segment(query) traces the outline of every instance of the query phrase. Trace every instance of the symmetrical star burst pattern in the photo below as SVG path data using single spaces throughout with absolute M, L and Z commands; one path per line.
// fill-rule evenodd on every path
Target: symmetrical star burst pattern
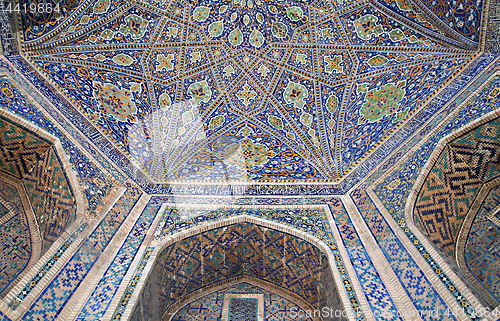
M 254 0 L 195 1 L 167 0 L 149 1 L 90 0 L 68 6 L 65 14 L 35 17 L 29 14 L 24 15 L 23 51 L 26 57 L 117 149 L 154 182 L 227 180 L 338 182 L 382 143 L 434 93 L 472 58 L 468 45 L 439 28 L 440 24 L 404 0 L 361 2 L 344 1 Z

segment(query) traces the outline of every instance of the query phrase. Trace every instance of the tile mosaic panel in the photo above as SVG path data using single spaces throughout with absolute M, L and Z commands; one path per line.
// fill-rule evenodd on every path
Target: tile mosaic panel
M 151 225 L 159 210 L 162 203 L 166 199 L 159 197 L 153 197 L 150 201 L 139 217 L 134 226 L 130 231 L 124 243 L 99 282 L 86 302 L 83 308 L 78 315 L 76 320 L 101 320 L 107 310 L 132 262 L 137 254 L 142 243 L 147 234 L 150 230 Z M 168 211 L 163 215 L 169 215 Z
M 23 320 L 35 321 L 36 320 L 55 320 L 65 305 L 93 266 L 116 232 L 138 200 L 142 193 L 137 189 L 129 185 L 124 193 L 113 207 L 88 238 L 84 241 L 76 252 L 68 261 L 29 308 L 27 312 L 23 315 Z
M 341 256 L 329 227 L 328 220 L 323 210 L 312 209 L 290 210 L 276 210 L 272 209 L 252 210 L 222 210 L 182 209 L 182 211 L 175 209 L 170 212 L 165 214 L 158 226 L 155 239 L 153 241 L 155 244 L 165 237 L 175 233 L 206 222 L 212 222 L 217 220 L 231 217 L 237 215 L 249 215 L 254 216 L 296 228 L 318 238 L 327 244 L 336 259 L 336 264 L 344 285 L 344 289 L 347 293 L 351 306 L 353 312 L 360 308 L 359 302 L 353 289 L 352 284 L 347 273 Z M 143 274 L 144 269 L 155 247 L 151 246 L 146 251 L 137 269 L 134 274 L 133 280 L 129 285 L 123 297 L 115 315 L 114 319 L 120 320 L 125 310 L 127 309 L 130 298 L 137 287 L 137 283 Z M 338 300 L 338 296 L 330 294 L 327 298 L 329 306 Z M 337 288 L 333 281 L 325 284 L 325 288 L 332 289 Z M 354 313 L 356 320 L 364 320 L 364 315 Z
M 221 318 L 224 299 L 224 295 L 229 294 L 264 294 L 264 321 L 275 321 L 292 319 L 295 313 L 302 315 L 302 317 L 293 318 L 293 320 L 308 321 L 313 320 L 307 316 L 305 311 L 293 303 L 277 294 L 270 291 L 248 283 L 240 283 L 209 294 L 188 304 L 177 312 L 171 321 L 217 320 Z M 250 318 L 246 318 L 245 321 L 250 320 Z M 137 320 L 141 320 L 138 315 Z M 254 316 L 253 320 L 257 320 Z
M 50 90 L 47 82 L 43 81 L 37 73 L 21 59 L 14 57 L 10 60 L 16 67 L 23 71 L 23 74 L 57 106 L 73 119 L 78 121 L 73 124 L 80 129 L 89 138 L 128 175 L 145 188 L 148 192 L 156 194 L 168 193 L 183 194 L 214 194 L 231 195 L 236 192 L 241 194 L 241 190 L 235 191 L 233 187 L 225 187 L 210 185 L 153 185 L 139 172 L 129 166 L 133 166 L 129 161 L 118 153 L 112 151 L 112 145 L 100 136 L 86 120 L 74 112 L 61 97 Z M 391 144 L 378 149 L 367 160 L 366 166 L 356 167 L 351 174 L 347 174 L 346 180 L 342 185 L 329 187 L 312 185 L 304 186 L 295 186 L 289 185 L 285 186 L 267 185 L 248 185 L 243 192 L 249 195 L 260 195 L 264 194 L 279 195 L 283 194 L 292 195 L 312 195 L 344 193 L 361 178 L 365 176 L 372 168 L 386 157 L 398 144 Z M 439 96 L 446 99 L 438 98 L 433 102 L 429 112 L 417 114 L 417 120 L 404 128 L 393 140 L 402 142 L 430 117 L 434 115 L 434 111 L 439 109 L 448 101 L 446 97 L 451 97 L 463 87 L 468 81 L 491 61 L 493 57 L 486 55 L 473 62 L 462 77 L 453 82 L 451 86 L 445 88 Z M 114 174 L 119 180 L 123 178 L 122 174 L 103 160 L 98 151 L 86 141 L 85 137 L 68 124 L 65 119 L 41 98 L 41 102 L 61 124 L 65 124 L 65 128 L 83 145 L 90 150 L 100 163 L 104 167 Z M 16 80 L 24 84 L 26 90 L 39 97 L 38 93 L 34 92 L 26 81 L 14 73 Z M 4 68 L 9 67 L 3 64 Z M 491 72 L 495 68 L 488 70 Z
M 484 88 L 472 102 L 462 107 L 457 113 L 448 123 L 443 125 L 441 129 L 427 141 L 406 161 L 396 170 L 391 170 L 391 174 L 375 187 L 374 191 L 392 216 L 397 220 L 404 218 L 404 205 L 407 199 L 409 193 L 421 170 L 440 139 L 457 129 L 482 116 L 493 110 L 498 109 L 500 96 L 497 94 L 500 87 L 500 77 L 496 77 Z M 470 90 L 466 92 L 460 97 L 458 101 L 450 105 L 450 110 L 454 107 L 458 106 L 467 96 L 471 94 L 471 90 L 476 90 L 478 86 L 471 86 Z M 385 172 L 380 170 L 380 175 L 371 177 L 372 182 Z M 437 122 L 428 126 L 430 131 L 433 126 L 438 126 Z M 438 119 L 446 118 L 447 113 Z M 394 155 L 393 162 L 398 158 Z M 493 70 L 499 67 L 493 65 Z M 391 169 L 390 165 L 384 169 Z
M 392 230 L 368 195 L 363 189 L 367 186 L 363 186 L 351 193 L 351 197 L 372 233 L 381 249 L 406 292 L 412 301 L 416 311 L 425 321 L 452 320 L 456 320 L 454 315 L 446 313 L 448 307 L 432 284 L 424 274 L 408 252 L 407 250 Z
M 249 298 L 231 298 L 229 305 L 229 314 L 228 319 L 231 321 L 250 321 L 257 320 L 257 303 L 258 303 L 257 299 Z
M 10 212 L 10 210 L 1 203 L 0 204 L 0 219 L 4 216 Z
M 51 90 L 48 82 L 40 75 L 23 59 L 19 56 L 8 56 L 9 60 L 12 65 L 2 60 L 0 62 L 0 70 L 8 74 L 13 80 L 16 86 L 31 96 L 66 132 L 91 154 L 98 164 L 120 182 L 124 183 L 127 179 L 122 172 L 123 171 L 141 183 L 137 173 L 135 176 L 128 172 L 129 168 L 126 162 L 124 164 L 124 158 L 119 158 L 117 153 L 112 153 L 111 144 L 106 140 L 102 139 L 86 119 L 80 115 L 72 112 L 72 108 L 62 97 L 59 93 Z M 12 110 L 28 120 L 44 119 L 44 114 L 37 113 L 35 118 L 31 113 L 31 106 L 27 106 L 25 114 L 22 110 Z M 103 155 L 104 154 L 121 168 L 121 170 L 117 170 Z M 53 135 L 59 137 L 56 131 Z M 45 129 L 51 129 L 50 125 Z M 67 117 L 74 121 L 70 122 Z M 99 146 L 98 150 L 95 145 Z
M 497 206 L 500 204 L 500 187 L 496 187 L 491 190 L 478 211 L 472 225 L 466 242 L 465 253 L 465 260 L 467 268 L 472 274 L 497 301 L 500 302 L 500 277 L 497 272 L 500 271 L 500 227 L 494 224 L 491 220 L 487 219 L 487 215 Z
M 0 123 L 1 140 L 0 145 L 2 153 L 0 157 L 0 170 L 22 180 L 26 190 L 41 233 L 42 241 L 42 256 L 51 245 L 66 229 L 76 219 L 76 204 L 72 189 L 58 155 L 52 143 L 48 142 L 32 132 L 2 117 Z M 2 93 L 12 98 L 14 94 L 5 87 Z
M 49 120 L 31 103 L 24 96 L 8 79 L 2 78 L 0 81 L 0 106 L 5 109 L 18 115 L 42 128 L 59 139 L 65 152 L 77 175 L 83 188 L 83 192 L 88 202 L 88 210 L 93 213 L 110 192 L 113 186 L 112 182 L 76 147 L 70 139 Z
M 470 54 L 457 55 L 457 48 L 465 48 L 462 43 L 432 31 L 432 25 L 402 0 L 395 6 L 357 4 L 347 12 L 336 12 L 339 3 L 282 1 L 276 2 L 244 2 L 203 0 L 195 3 L 162 2 L 88 1 L 77 4 L 71 15 L 47 24 L 48 16 L 37 22 L 31 14 L 22 14 L 25 33 L 23 52 L 37 71 L 45 76 L 62 93 L 61 97 L 75 106 L 68 108 L 59 103 L 61 108 L 71 110 L 73 124 L 78 127 L 89 125 L 85 132 L 94 134 L 103 150 L 132 178 L 149 187 L 149 192 L 162 193 L 173 191 L 164 181 L 227 180 L 333 182 L 350 173 L 355 162 L 364 160 L 389 134 L 423 104 L 423 97 L 429 97 L 472 59 Z M 392 107 L 370 116 L 371 108 L 390 89 L 377 85 L 378 78 L 392 78 L 400 91 L 390 99 Z M 361 84 L 351 78 L 357 74 L 357 60 L 375 67 L 377 75 L 365 80 L 371 83 L 362 94 L 355 91 Z M 355 56 L 346 41 L 356 43 L 357 49 L 381 53 L 375 57 Z M 402 57 L 409 51 L 411 46 L 428 58 L 427 63 Z M 380 45 L 396 49 L 403 54 L 389 63 Z M 12 59 L 16 66 L 32 79 L 38 76 L 29 74 L 21 59 Z M 340 88 L 351 88 L 349 93 L 329 93 L 326 86 L 336 91 Z M 351 133 L 367 131 L 371 133 L 362 137 L 355 137 Z M 144 173 L 137 174 L 135 162 Z M 348 159 L 339 160 L 339 155 L 349 155 Z M 348 145 L 338 145 L 348 140 Z
M 367 179 L 366 186 L 380 177 L 387 170 L 391 170 L 391 174 L 386 176 L 383 182 L 379 184 L 373 189 L 377 196 L 413 243 L 438 277 L 463 308 L 465 313 L 474 318 L 474 311 L 469 304 L 451 281 L 442 268 L 437 265 L 434 259 L 416 238 L 413 232 L 407 227 L 404 217 L 404 207 L 409 193 L 422 168 L 440 139 L 455 130 L 497 108 L 496 94 L 500 79 L 497 77 L 490 81 L 474 101 L 465 105 L 434 135 L 426 142 L 406 161 L 395 170 L 392 167 L 406 151 L 410 149 L 412 145 L 405 145 L 398 154 L 392 156 L 380 170 Z M 451 101 L 448 110 L 437 116 L 434 122 L 430 124 L 416 136 L 415 143 L 419 137 L 423 137 L 436 126 L 440 126 L 439 121 L 446 117 L 454 108 L 458 106 L 485 82 L 490 75 L 498 68 L 498 64 L 490 67 L 489 71 L 482 75 L 462 94 Z
M 42 256 L 76 218 L 76 201 L 70 184 L 54 147 L 52 146 L 46 151 L 33 169 L 24 176 L 22 180 L 35 215 L 40 229 L 42 240 Z
M 66 251 L 79 235 L 86 229 L 88 225 L 87 223 L 83 223 L 69 236 L 59 248 L 46 263 L 42 266 L 38 272 L 12 301 L 8 304 L 11 309 L 16 310 L 17 308 L 28 295 L 41 280 L 61 258 Z
M 18 179 L 20 179 L 32 171 L 39 161 L 51 146 L 51 143 L 24 129 L 4 119 L 0 119 L 0 166 L 0 170 L 7 174 L 11 175 Z M 2 94 L 14 95 L 7 90 L 3 90 Z
M 337 297 L 337 304 L 341 304 L 334 288 L 326 289 L 322 286 L 324 279 L 333 277 L 329 271 L 327 257 L 318 249 L 307 242 L 287 234 L 248 223 L 239 223 L 222 228 L 211 230 L 185 239 L 168 247 L 158 256 L 150 276 L 140 296 L 140 302 L 144 316 L 154 319 L 158 319 L 170 305 L 182 297 L 205 286 L 241 275 L 256 277 L 284 288 L 300 296 L 316 307 L 326 306 L 327 296 Z
M 466 41 L 472 45 L 478 45 L 480 38 L 481 26 L 483 21 L 482 17 L 483 9 L 483 2 L 472 1 L 472 0 L 457 2 L 440 1 L 418 0 L 417 2 L 426 13 L 431 14 L 433 18 L 439 21 L 439 26 L 442 26 L 451 31 L 460 39 Z
M 495 119 L 475 129 L 448 143 L 446 147 L 432 168 L 419 194 L 415 204 L 414 215 L 415 224 L 437 247 L 448 255 L 451 259 L 455 259 L 456 244 L 458 233 L 464 219 L 483 184 L 500 174 L 500 119 Z
M 365 292 L 369 304 L 373 314 L 377 320 L 401 320 L 396 307 L 391 297 L 365 248 L 364 248 L 352 222 L 347 212 L 339 198 L 326 201 L 330 207 L 331 212 L 350 258 L 364 292 Z
M 14 208 L 16 214 L 0 226 L 0 295 L 5 295 L 3 293 L 24 270 L 27 266 L 31 257 L 32 246 L 31 241 L 31 236 L 27 216 L 20 198 L 20 193 L 15 186 L 3 180 L 0 180 L 0 197 L 4 200 L 8 201 L 10 205 Z

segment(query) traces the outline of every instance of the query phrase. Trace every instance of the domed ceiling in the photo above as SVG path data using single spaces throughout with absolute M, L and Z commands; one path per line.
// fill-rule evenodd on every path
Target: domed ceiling
M 131 166 L 127 173 L 137 179 L 160 185 L 181 182 L 229 182 L 320 183 L 337 184 L 361 166 L 372 168 L 395 148 L 390 139 L 404 123 L 422 109 L 426 101 L 472 60 L 478 44 L 482 1 L 458 1 L 443 3 L 399 0 L 345 1 L 242 0 L 220 1 L 177 1 L 63 0 L 59 3 L 60 13 L 32 14 L 29 10 L 21 17 L 24 28 L 22 43 L 23 56 L 72 104 L 74 113 L 67 111 L 68 118 L 106 152 L 111 160 L 125 156 Z M 384 155 L 369 159 L 371 153 L 382 144 L 386 146 Z M 101 143 L 104 136 L 112 143 Z

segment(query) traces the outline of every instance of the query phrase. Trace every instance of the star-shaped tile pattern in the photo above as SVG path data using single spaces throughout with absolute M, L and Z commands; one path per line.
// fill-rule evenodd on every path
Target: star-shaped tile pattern
M 22 15 L 24 30 L 22 37 L 23 54 L 42 75 L 124 155 L 154 183 L 206 181 L 237 181 L 338 183 L 382 144 L 434 94 L 473 58 L 472 50 L 477 44 L 480 21 L 467 15 L 467 28 L 458 24 L 444 26 L 448 17 L 444 12 L 440 15 L 432 4 L 402 0 L 341 1 L 257 0 L 160 0 L 156 1 L 90 0 L 75 1 L 63 0 L 59 2 L 60 12 L 42 15 L 27 13 Z M 471 6 L 480 14 L 482 5 L 469 0 Z

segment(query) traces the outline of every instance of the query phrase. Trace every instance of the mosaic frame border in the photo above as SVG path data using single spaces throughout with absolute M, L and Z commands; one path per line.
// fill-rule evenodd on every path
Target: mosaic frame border
M 462 127 L 457 129 L 439 140 L 428 159 L 422 168 L 409 194 L 405 205 L 404 214 L 406 223 L 411 232 L 416 235 L 417 238 L 431 255 L 433 258 L 442 258 L 442 254 L 435 250 L 433 245 L 429 241 L 415 225 L 413 215 L 416 202 L 420 191 L 424 185 L 425 181 L 442 152 L 449 142 L 482 125 L 496 118 L 500 117 L 500 109 L 496 109 L 476 119 Z M 491 295 L 484 290 L 483 286 L 479 286 L 476 280 L 468 273 L 468 269 L 464 269 L 465 266 L 463 257 L 459 257 L 459 253 L 463 252 L 465 248 L 466 237 L 464 228 L 468 231 L 467 226 L 472 224 L 474 218 L 469 215 L 474 209 L 478 195 L 463 221 L 457 238 L 456 247 L 456 261 L 461 270 L 476 287 L 476 289 L 488 303 L 496 305 L 496 300 L 492 299 Z M 476 98 L 482 90 L 491 84 L 491 82 L 500 76 L 500 70 L 494 73 L 464 101 L 449 115 L 442 122 L 443 124 L 430 132 L 422 141 L 427 141 L 444 127 L 447 122 L 453 118 L 458 110 Z M 442 268 L 454 283 L 459 285 L 459 290 L 465 294 L 470 295 L 476 299 L 474 295 L 453 270 L 449 268 L 445 262 L 440 264 Z M 381 176 L 372 186 L 378 185 L 385 176 Z M 405 222 L 398 222 L 400 226 L 404 228 Z M 407 154 L 412 154 L 413 150 Z M 404 156 L 404 161 L 408 158 Z
M 456 274 L 447 264 L 434 248 L 415 226 L 410 222 L 407 227 L 405 220 L 401 220 L 396 223 L 394 219 L 380 201 L 374 190 L 375 187 L 391 174 L 391 171 L 375 179 L 366 190 L 367 193 L 382 214 L 393 230 L 409 251 L 427 277 L 430 279 L 438 291 L 443 297 L 449 306 L 453 306 L 461 311 L 462 307 L 456 305 L 463 301 L 460 292 L 476 307 L 483 308 L 483 306 L 476 297 Z M 426 135 L 416 144 L 409 150 L 405 154 L 402 158 L 393 165 L 394 168 L 398 168 L 408 159 L 436 133 L 448 123 L 458 112 L 462 107 L 476 97 L 479 92 L 486 87 L 495 79 L 500 75 L 500 72 L 494 72 L 463 101 L 447 116 L 441 121 L 441 125 L 435 128 Z M 410 208 L 413 214 L 413 207 L 409 207 L 410 201 L 410 195 L 405 205 L 405 215 L 408 222 L 408 212 Z M 471 122 L 472 124 L 486 118 L 496 111 L 493 111 Z M 418 187 L 415 182 L 410 193 L 415 191 Z M 440 265 L 431 268 L 434 261 Z M 422 170 L 418 177 L 419 179 L 424 174 Z M 444 284 L 450 283 L 453 282 L 443 289 Z M 408 240 L 417 237 L 412 243 Z M 448 276 L 450 281 L 445 281 Z M 457 297 L 456 290 L 459 291 Z M 448 136 L 456 133 L 454 132 Z

